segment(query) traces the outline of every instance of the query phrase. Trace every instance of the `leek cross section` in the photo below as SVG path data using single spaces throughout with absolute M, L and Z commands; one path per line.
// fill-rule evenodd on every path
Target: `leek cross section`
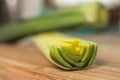
M 69 36 L 66 36 L 60 33 L 42 33 L 44 34 L 37 35 L 33 37 L 33 42 L 34 40 L 35 45 L 37 45 L 37 46 L 51 63 L 52 63 L 60 68 L 64 69 L 65 70 L 69 70 L 84 69 L 92 66 L 95 60 L 98 47 L 99 46 L 95 43 L 90 41 L 83 40 L 78 38 L 74 38 Z

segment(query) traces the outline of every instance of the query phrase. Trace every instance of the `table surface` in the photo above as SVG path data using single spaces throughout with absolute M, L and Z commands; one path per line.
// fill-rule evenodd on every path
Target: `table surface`
M 105 34 L 107 35 L 101 34 L 97 34 L 99 35 L 80 36 L 80 38 L 96 42 L 99 44 L 99 48 L 97 56 L 96 61 L 93 67 L 85 70 L 69 71 L 65 71 L 58 68 L 50 63 L 41 53 L 33 43 L 28 44 L 23 44 L 23 42 L 19 42 L 12 44 L 0 44 L 0 80 L 88 80 L 86 79 L 93 80 L 120 80 L 120 35 L 110 34 Z

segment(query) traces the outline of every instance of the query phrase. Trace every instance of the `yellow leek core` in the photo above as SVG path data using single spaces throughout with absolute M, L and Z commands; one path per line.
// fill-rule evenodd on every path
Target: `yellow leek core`
M 54 64 L 59 67 L 63 69 L 68 70 L 81 69 L 89 67 L 94 63 L 97 51 L 97 44 L 92 42 L 87 41 L 78 39 L 76 38 L 69 37 L 59 33 L 43 33 L 45 34 L 41 34 L 33 37 L 33 40 L 40 50 L 42 50 L 43 54 Z

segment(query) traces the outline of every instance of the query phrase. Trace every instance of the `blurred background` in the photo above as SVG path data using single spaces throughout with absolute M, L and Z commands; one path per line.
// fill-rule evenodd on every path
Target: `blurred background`
M 75 1 L 71 0 L 30 0 L 32 1 L 26 0 L 0 0 L 0 25 L 4 25 L 5 24 L 14 22 L 22 20 L 29 19 L 40 16 L 42 16 L 50 12 L 61 9 L 73 7 L 80 5 L 84 3 L 94 2 L 95 0 L 85 0 L 84 1 L 82 0 L 73 0 Z M 103 29 L 107 32 L 108 31 L 118 33 L 120 32 L 120 1 L 118 0 L 96 0 L 97 1 L 101 2 L 108 10 L 108 11 L 110 15 L 109 24 L 110 25 L 106 27 L 108 28 Z M 79 32 L 79 31 L 80 30 L 76 31 Z M 84 33 L 84 30 L 83 31 Z

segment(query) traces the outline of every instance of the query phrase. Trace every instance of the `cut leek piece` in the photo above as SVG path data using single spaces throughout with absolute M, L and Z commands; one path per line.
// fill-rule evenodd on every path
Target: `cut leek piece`
M 52 61 L 52 63 L 60 68 L 67 70 L 83 69 L 89 67 L 91 67 L 93 64 L 95 60 L 96 55 L 98 46 L 96 45 L 98 44 L 88 41 L 82 40 L 78 38 L 74 38 L 69 36 L 66 36 L 60 33 L 50 32 L 52 33 L 45 33 L 34 36 L 32 37 L 33 41 L 38 48 L 38 50 L 39 48 L 42 52 L 51 63 Z
M 105 28 L 108 23 L 109 18 L 107 9 L 100 3 L 98 2 L 94 2 L 92 3 L 88 3 L 75 7 L 67 9 L 63 9 L 56 11 L 53 13 L 51 13 L 42 17 L 36 19 L 28 20 L 12 24 L 9 24 L 0 28 L 0 42 L 6 42 L 17 39 L 24 36 L 36 33 L 48 31 L 55 30 L 57 30 L 65 28 L 70 28 L 71 26 L 76 27 L 76 25 L 80 27 L 81 28 L 90 28 L 101 29 Z
M 97 4 L 91 3 L 86 4 L 88 3 L 84 4 L 82 4 L 80 8 L 82 9 L 80 9 L 81 11 L 84 15 L 84 17 L 87 23 L 86 26 L 87 26 L 98 29 L 105 28 L 108 24 L 109 19 L 109 15 L 108 11 L 103 4 L 102 6 L 101 3 L 97 2 L 95 3 Z

